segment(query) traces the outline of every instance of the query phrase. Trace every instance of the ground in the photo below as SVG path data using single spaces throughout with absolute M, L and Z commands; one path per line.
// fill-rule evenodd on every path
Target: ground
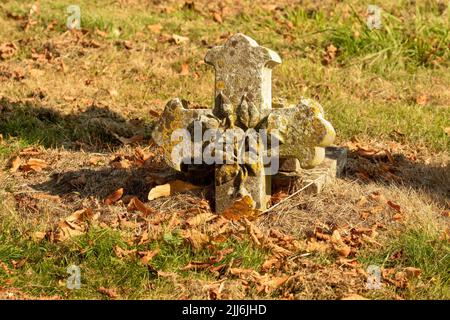
M 2 169 L 0 173 L 0 298 L 5 299 L 190 299 L 339 299 L 343 298 L 392 299 L 449 299 L 450 233 L 450 181 L 449 158 L 450 136 L 449 7 L 445 1 L 371 1 L 382 9 L 382 30 L 366 28 L 367 1 L 241 1 L 66 1 L 6 1 L 0 1 L 0 158 Z M 195 106 L 211 105 L 213 97 L 213 71 L 202 62 L 206 51 L 239 30 L 279 53 L 284 62 L 273 70 L 273 96 L 295 103 L 302 95 L 319 100 L 337 132 L 336 144 L 349 148 L 349 160 L 344 174 L 318 195 L 300 193 L 286 200 L 287 192 L 274 192 L 272 203 L 283 202 L 271 211 L 261 214 L 252 210 L 221 217 L 212 214 L 213 187 L 205 181 L 198 188 L 178 183 L 181 193 L 148 201 L 148 192 L 156 186 L 186 177 L 171 176 L 150 135 L 167 99 L 181 97 Z M 81 30 L 67 31 L 67 6 L 77 4 L 81 11 Z M 79 266 L 81 273 L 81 289 L 67 289 L 68 266 Z M 367 279 L 379 271 L 381 287 L 367 287 Z

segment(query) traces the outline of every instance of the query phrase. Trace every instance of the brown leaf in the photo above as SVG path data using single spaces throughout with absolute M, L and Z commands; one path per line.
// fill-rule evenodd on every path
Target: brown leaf
M 126 49 L 131 50 L 133 47 L 133 45 L 131 41 L 123 41 L 123 45 Z
M 427 104 L 428 100 L 428 96 L 424 94 L 420 95 L 416 97 L 416 102 L 418 105 L 422 105 L 423 106 Z
M 261 279 L 261 275 L 259 273 L 252 269 L 234 268 L 230 268 L 229 271 L 231 275 L 237 276 L 242 279 L 245 280 L 251 280 L 256 281 Z
M 6 59 L 10 58 L 15 54 L 18 49 L 16 45 L 14 43 L 10 42 L 6 43 L 0 44 L 0 58 L 2 59 Z
M 127 169 L 131 167 L 131 162 L 127 159 L 122 159 L 118 161 L 115 161 L 111 162 L 111 166 L 116 169 Z
M 38 231 L 33 233 L 31 239 L 32 237 L 32 240 L 37 242 L 40 241 L 44 239 L 46 235 L 46 232 L 42 232 Z
M 112 299 L 116 299 L 118 296 L 118 295 L 115 289 L 110 288 L 106 288 L 102 286 L 102 287 L 99 288 L 98 291 L 99 292 L 106 295 L 107 296 Z
M 189 262 L 185 267 L 181 268 L 182 271 L 195 270 L 201 270 L 208 269 L 210 266 L 211 268 L 211 263 L 199 262 Z
M 223 20 L 221 14 L 218 12 L 214 12 L 213 17 L 214 21 L 219 23 L 223 23 Z
M 117 133 L 112 133 L 113 136 L 117 139 L 123 144 L 125 145 L 137 143 L 143 140 L 145 138 L 141 135 L 136 135 L 129 138 L 122 137 L 116 134 Z
M 349 255 L 351 252 L 351 248 L 348 246 L 346 245 L 342 245 L 344 246 L 340 246 L 336 248 L 337 253 L 338 252 L 340 256 L 345 257 L 349 256 Z
M 389 206 L 390 207 L 396 211 L 396 212 L 401 213 L 401 209 L 400 205 L 397 204 L 389 200 L 388 202 L 387 200 L 387 203 Z
M 177 45 L 185 43 L 189 41 L 189 39 L 188 37 L 180 36 L 181 35 L 172 34 L 170 40 L 171 41 Z
M 59 196 L 57 195 L 52 195 L 44 193 L 38 193 L 36 194 L 32 194 L 31 197 L 35 199 L 43 199 L 52 201 L 56 202 L 60 202 L 61 200 Z
M 157 249 L 146 251 L 141 251 L 137 253 L 141 256 L 140 261 L 145 265 L 147 265 L 151 259 L 152 260 L 160 251 L 160 250 L 158 247 Z
M 273 268 L 279 268 L 280 264 L 281 264 L 279 258 L 275 257 L 270 257 L 272 258 L 267 259 L 263 264 L 261 268 L 261 270 L 266 272 Z
M 11 260 L 11 262 L 14 268 L 16 269 L 20 268 L 26 263 L 27 259 L 28 258 L 22 258 L 24 259 L 16 260 Z
M 120 188 L 118 189 L 112 193 L 108 195 L 104 201 L 105 205 L 109 205 L 113 204 L 118 201 L 122 197 L 124 190 L 123 188 Z
M 161 114 L 160 112 L 155 110 L 149 109 L 149 114 L 154 117 L 158 118 L 162 115 Z
M 183 63 L 181 66 L 181 70 L 179 74 L 185 76 L 185 75 L 189 75 L 189 64 L 187 63 Z
M 30 158 L 25 165 L 21 166 L 21 170 L 26 171 L 33 171 L 38 172 L 43 170 L 41 169 L 45 169 L 47 166 L 46 162 L 43 160 L 32 158 Z
M 151 214 L 155 213 L 155 211 L 154 210 L 149 208 L 142 202 L 136 197 L 132 197 L 127 207 L 128 212 L 129 211 L 133 211 L 137 210 L 144 214 L 142 215 L 145 217 L 146 217 Z
M 385 201 L 385 197 L 381 194 L 379 192 L 375 191 L 376 192 L 372 192 L 369 196 L 370 199 L 377 202 L 383 202 Z
M 203 233 L 195 229 L 190 229 L 188 230 L 182 230 L 180 234 L 181 234 L 181 237 L 189 241 L 192 246 L 195 250 L 198 250 L 202 248 L 205 244 L 209 242 L 209 237 Z
M 136 249 L 126 250 L 128 249 L 123 249 L 119 246 L 115 246 L 114 249 L 115 255 L 119 258 L 129 257 L 128 258 L 135 256 L 137 251 Z
M 210 221 L 216 218 L 218 216 L 209 212 L 204 212 L 206 213 L 201 213 L 197 215 L 186 220 L 186 224 L 187 224 L 192 227 L 205 224 L 205 223 Z
M 106 31 L 102 31 L 97 28 L 95 30 L 95 34 L 103 38 L 107 37 L 107 33 Z
M 286 275 L 285 276 L 277 277 L 267 277 L 269 278 L 262 281 L 260 281 L 260 284 L 257 289 L 258 292 L 263 292 L 268 293 L 279 288 L 280 287 L 289 280 L 290 276 Z
M 89 157 L 89 161 L 88 159 L 89 164 L 94 166 L 99 165 L 102 161 L 103 163 L 103 158 L 98 156 L 94 156 L 90 158 Z
M 90 208 L 78 210 L 73 213 L 68 217 L 58 223 L 58 228 L 55 233 L 51 233 L 50 238 L 55 242 L 63 241 L 69 238 L 80 235 L 84 234 L 87 230 L 87 226 L 85 222 L 88 222 L 96 219 L 96 216 Z
M 173 195 L 180 192 L 184 192 L 197 189 L 202 187 L 200 187 L 180 180 L 175 180 L 163 185 L 157 186 L 151 189 L 148 195 L 148 200 L 153 200 L 162 197 Z
M 419 277 L 422 272 L 422 270 L 418 268 L 411 267 L 407 267 L 403 269 L 405 271 L 408 278 L 412 278 Z

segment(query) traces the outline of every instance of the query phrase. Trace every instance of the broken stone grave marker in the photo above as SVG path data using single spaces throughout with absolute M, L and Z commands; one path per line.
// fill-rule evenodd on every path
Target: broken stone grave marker
M 205 62 L 215 68 L 215 96 L 213 109 L 190 109 L 178 98 L 169 101 L 153 133 L 153 138 L 163 150 L 165 158 L 170 166 L 176 170 L 183 171 L 187 164 L 211 163 L 202 158 L 207 148 L 214 149 L 211 153 L 215 160 L 215 208 L 217 213 L 223 212 L 238 200 L 247 197 L 255 208 L 264 210 L 267 206 L 271 190 L 271 177 L 274 172 L 267 169 L 269 165 L 278 170 L 278 159 L 282 158 L 280 170 L 288 168 L 291 173 L 301 175 L 305 168 L 313 168 L 322 163 L 325 158 L 325 147 L 333 144 L 335 132 L 331 124 L 324 119 L 322 105 L 310 99 L 302 98 L 297 105 L 286 106 L 278 103 L 276 108 L 272 108 L 271 76 L 273 67 L 281 63 L 281 59 L 274 51 L 258 45 L 256 41 L 243 34 L 239 33 L 230 37 L 224 45 L 214 47 L 207 52 Z M 243 161 L 236 160 L 240 150 L 244 151 Z M 205 131 L 209 129 L 217 133 L 206 137 Z M 185 153 L 174 157 L 181 149 Z M 255 143 L 248 142 L 253 137 Z M 227 144 L 223 148 L 224 140 Z M 234 135 L 229 132 L 241 134 Z

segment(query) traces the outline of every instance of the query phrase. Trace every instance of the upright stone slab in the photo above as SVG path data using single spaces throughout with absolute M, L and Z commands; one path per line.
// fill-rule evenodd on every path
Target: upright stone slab
M 279 102 L 276 109 L 272 109 L 271 69 L 281 62 L 280 56 L 273 51 L 258 45 L 253 39 L 238 33 L 231 37 L 224 45 L 212 48 L 206 55 L 205 61 L 215 67 L 215 84 L 214 105 L 212 109 L 196 110 L 186 109 L 178 98 L 169 101 L 159 123 L 153 133 L 154 140 L 163 148 L 165 157 L 173 168 L 181 171 L 184 158 L 174 158 L 172 153 L 179 145 L 179 141 L 172 136 L 177 129 L 185 128 L 191 131 L 197 121 L 205 129 L 215 129 L 225 134 L 231 129 L 239 128 L 247 132 L 251 129 L 265 130 L 270 135 L 274 136 L 280 144 L 279 157 L 298 159 L 299 164 L 305 168 L 316 166 L 323 161 L 325 153 L 324 148 L 333 142 L 336 133 L 330 123 L 324 119 L 322 106 L 313 100 L 301 98 L 299 104 L 288 107 Z M 245 196 L 250 197 L 253 206 L 260 209 L 265 209 L 270 191 L 270 175 L 265 175 L 261 149 L 262 144 L 258 142 L 256 163 L 216 163 L 215 176 L 215 186 L 216 212 L 223 212 L 237 200 Z M 189 147 L 195 156 L 196 145 L 208 146 L 208 142 L 201 141 Z M 236 150 L 224 150 L 224 157 L 228 155 Z M 261 136 L 257 140 L 261 142 Z
M 224 45 L 215 47 L 208 51 L 205 57 L 205 62 L 213 66 L 215 70 L 215 104 L 214 113 L 217 117 L 221 117 L 223 108 L 221 96 L 227 97 L 235 115 L 238 114 L 238 125 L 244 129 L 255 126 L 259 122 L 261 114 L 270 109 L 272 100 L 271 87 L 272 68 L 281 62 L 279 55 L 272 50 L 259 46 L 256 41 L 242 34 L 238 33 L 230 38 Z M 270 176 L 265 176 L 263 168 L 261 157 L 253 175 L 249 175 L 244 183 L 240 185 L 239 190 L 235 190 L 236 183 L 241 183 L 229 176 L 230 166 L 217 166 L 215 187 L 216 201 L 216 211 L 220 213 L 241 197 L 250 194 L 257 208 L 265 209 L 270 193 Z M 243 96 L 249 102 L 246 107 L 242 105 Z

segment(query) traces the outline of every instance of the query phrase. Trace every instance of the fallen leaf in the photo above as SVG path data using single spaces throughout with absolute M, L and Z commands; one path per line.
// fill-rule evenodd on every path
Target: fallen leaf
M 27 259 L 25 258 L 18 260 L 11 260 L 11 262 L 14 268 L 16 269 L 20 268 L 26 263 Z
M 280 287 L 289 280 L 290 276 L 286 275 L 285 276 L 277 277 L 267 277 L 269 278 L 261 281 L 260 280 L 260 284 L 257 288 L 258 293 L 259 292 L 263 292 L 268 293 L 279 288 Z
M 173 195 L 180 192 L 184 192 L 201 188 L 190 183 L 179 180 L 175 180 L 163 185 L 157 186 L 151 189 L 148 195 L 148 200 L 153 200 L 162 197 Z
M 276 257 L 271 257 L 264 262 L 261 267 L 261 270 L 266 272 L 273 268 L 275 268 L 279 266 L 280 264 L 280 260 Z
M 187 224 L 192 227 L 205 224 L 205 223 L 210 221 L 216 218 L 218 216 L 209 212 L 205 212 L 207 213 L 201 213 L 197 215 L 186 220 L 186 224 Z
M 31 197 L 35 199 L 43 199 L 52 201 L 56 202 L 60 202 L 61 200 L 59 196 L 57 195 L 52 195 L 44 193 L 35 193 L 37 194 L 32 194 L 32 196 Z
M 219 23 L 223 23 L 223 20 L 221 14 L 218 12 L 214 12 L 213 17 L 214 21 Z
M 107 33 L 106 31 L 102 31 L 97 28 L 95 30 L 95 34 L 99 36 L 104 38 L 107 37 Z
M 120 258 L 128 257 L 129 258 L 136 255 L 137 250 L 136 249 L 126 250 L 128 249 L 123 249 L 119 246 L 115 246 L 114 249 L 114 251 L 117 257 Z
M 102 286 L 102 287 L 99 288 L 98 291 L 99 292 L 106 295 L 110 298 L 112 299 L 116 299 L 118 296 L 118 295 L 115 289 L 107 288 L 106 288 Z
M 187 63 L 183 63 L 181 66 L 181 70 L 179 74 L 185 76 L 185 75 L 189 75 L 189 64 Z
M 31 238 L 33 239 L 31 240 L 38 242 L 36 241 L 40 241 L 44 239 L 46 235 L 46 232 L 42 232 L 38 231 L 33 233 Z
M 195 250 L 201 249 L 205 244 L 209 242 L 209 237 L 205 234 L 195 229 L 190 229 L 188 230 L 181 230 L 180 234 L 182 238 L 188 240 L 189 242 Z
M 145 265 L 147 265 L 149 261 L 153 259 L 160 251 L 160 250 L 158 247 L 157 249 L 146 251 L 141 251 L 137 253 L 141 256 L 140 261 Z
M 6 59 L 10 58 L 15 54 L 18 49 L 16 45 L 14 43 L 10 42 L 6 43 L 0 44 L 0 58 L 5 60 Z
M 33 171 L 37 172 L 41 171 L 47 167 L 47 165 L 45 161 L 43 160 L 32 158 L 30 158 L 26 163 L 26 164 L 21 166 L 21 170 L 26 171 Z
M 118 161 L 115 161 L 111 162 L 111 166 L 116 169 L 126 169 L 130 168 L 132 163 L 127 159 L 122 159 Z
M 199 262 L 189 262 L 185 267 L 181 268 L 182 271 L 195 270 L 202 270 L 207 269 L 211 267 L 211 263 Z
M 344 246 L 340 246 L 336 248 L 336 250 L 340 256 L 345 257 L 349 256 L 349 255 L 351 252 L 351 248 L 349 246 L 345 245 Z
M 132 211 L 137 210 L 144 214 L 142 215 L 145 217 L 146 217 L 151 214 L 155 213 L 155 211 L 154 210 L 149 208 L 142 202 L 136 197 L 132 197 L 129 203 L 128 204 L 127 209 L 128 211 Z
M 123 188 L 120 188 L 118 189 L 112 193 L 108 195 L 104 201 L 105 205 L 109 205 L 113 204 L 118 201 L 122 197 L 124 190 Z
M 396 212 L 401 213 L 401 209 L 400 205 L 397 204 L 389 200 L 388 202 L 387 200 L 387 203 L 389 206 L 390 207 L 396 211 Z
M 178 45 L 181 44 L 185 43 L 189 41 L 189 38 L 187 37 L 182 36 L 174 34 L 172 34 L 170 40 L 176 44 Z
M 162 115 L 161 114 L 160 112 L 155 110 L 149 109 L 149 114 L 154 117 L 158 118 Z
M 420 95 L 416 97 L 416 102 L 418 105 L 422 105 L 423 106 L 427 104 L 428 100 L 428 96 L 424 94 L 422 95 Z
M 126 49 L 131 50 L 133 47 L 133 45 L 131 41 L 123 41 L 123 45 Z
M 136 135 L 129 138 L 122 137 L 117 134 L 113 132 L 112 135 L 117 139 L 123 144 L 125 145 L 132 144 L 142 141 L 145 138 L 141 135 Z
M 419 277 L 422 272 L 422 270 L 418 268 L 412 267 L 407 267 L 403 269 L 405 271 L 408 278 L 410 278 Z

